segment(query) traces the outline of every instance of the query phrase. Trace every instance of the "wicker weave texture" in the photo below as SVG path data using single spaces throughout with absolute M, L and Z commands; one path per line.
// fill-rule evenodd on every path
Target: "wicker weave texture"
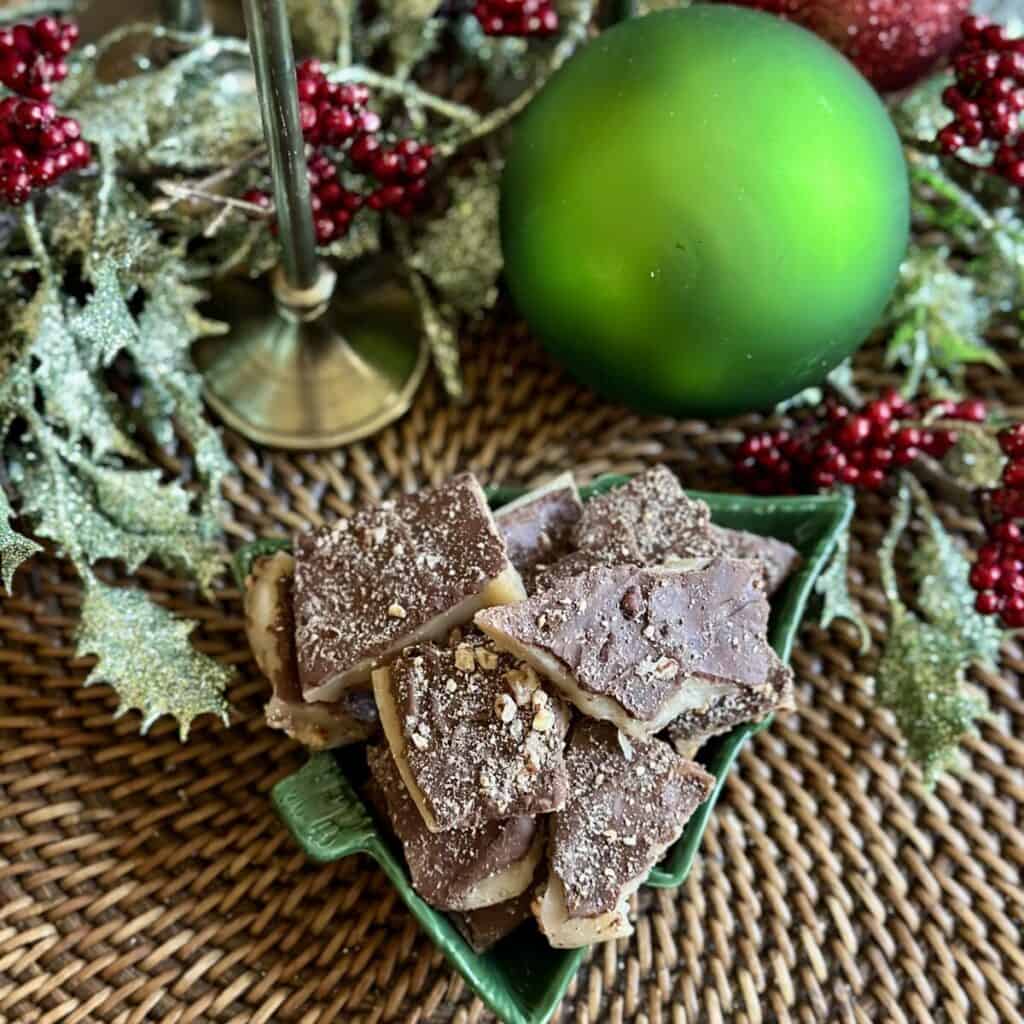
M 0 603 L 0 1022 L 7 1024 L 266 1022 L 481 1022 L 493 1020 L 420 933 L 372 862 L 359 858 L 320 867 L 305 862 L 271 812 L 268 789 L 302 762 L 301 750 L 261 723 L 265 689 L 246 651 L 238 592 L 225 587 L 212 605 L 163 573 L 145 568 L 138 581 L 170 607 L 202 620 L 201 647 L 240 667 L 232 729 L 202 719 L 184 746 L 167 720 L 140 739 L 137 718 L 111 719 L 116 702 L 107 687 L 81 688 L 90 663 L 72 658 L 80 590 L 66 566 L 45 556 L 17 576 L 14 595 Z M 1009 649 L 1002 674 L 978 675 L 995 714 L 967 744 L 967 771 L 926 794 L 913 770 L 903 770 L 893 721 L 872 706 L 870 671 L 886 626 L 874 552 L 888 519 L 884 500 L 870 497 L 860 506 L 853 547 L 854 590 L 872 626 L 875 648 L 862 657 L 852 628 L 804 626 L 795 656 L 802 712 L 762 733 L 745 750 L 717 807 L 693 874 L 681 891 L 642 892 L 635 937 L 594 950 L 555 1018 L 563 1024 L 819 1021 L 1023 1021 L 1024 709 L 1021 652 Z M 722 426 L 637 417 L 577 389 L 516 329 L 491 326 L 467 342 L 469 404 L 454 409 L 429 381 L 408 417 L 371 440 L 325 456 L 275 454 L 228 437 L 240 476 L 230 490 L 232 543 L 333 518 L 357 505 L 470 468 L 488 482 L 525 482 L 571 465 L 584 477 L 665 460 L 692 486 L 728 487 L 728 448 L 753 419 Z M 1010 405 L 1024 399 L 1012 375 L 976 379 L 976 389 Z M 968 534 L 978 529 L 967 514 L 943 506 L 946 522 Z M 858 374 L 869 389 L 884 382 L 866 358 Z

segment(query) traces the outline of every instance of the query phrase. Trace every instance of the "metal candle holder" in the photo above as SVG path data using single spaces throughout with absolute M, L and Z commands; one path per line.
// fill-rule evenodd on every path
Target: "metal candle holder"
M 199 342 L 193 355 L 204 378 L 206 400 L 230 427 L 256 442 L 287 449 L 319 449 L 337 446 L 374 433 L 408 410 L 426 366 L 427 352 L 416 301 L 395 276 L 366 268 L 347 275 L 343 283 L 317 256 L 289 26 L 283 0 L 245 0 L 244 9 L 271 169 L 282 261 L 271 277 L 271 289 L 249 280 L 231 280 L 218 289 L 208 308 L 210 315 L 229 324 L 228 333 Z

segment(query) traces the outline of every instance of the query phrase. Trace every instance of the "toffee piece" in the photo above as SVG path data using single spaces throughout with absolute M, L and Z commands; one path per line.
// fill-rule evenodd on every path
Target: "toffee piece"
M 444 637 L 452 627 L 465 623 L 482 607 L 521 600 L 526 596 L 479 484 L 470 474 L 458 475 L 439 487 L 360 511 L 335 525 L 300 535 L 296 541 L 294 606 L 299 677 L 305 701 L 333 700 L 348 687 L 368 680 L 372 668 L 396 655 L 406 645 Z
M 474 631 L 444 647 L 428 644 L 410 647 L 390 664 L 373 672 L 374 691 L 386 738 L 400 773 L 430 832 L 469 828 L 497 819 L 552 812 L 565 804 L 566 779 L 562 753 L 570 712 L 560 699 L 548 695 L 532 669 L 506 654 L 500 654 L 486 637 Z
M 548 884 L 534 902 L 534 912 L 551 945 L 562 949 L 627 936 L 633 932 L 628 917 L 628 901 L 669 847 L 677 840 L 695 809 L 710 796 L 716 779 L 697 764 L 682 758 L 659 738 L 635 743 L 607 723 L 579 719 L 572 730 L 565 757 L 571 787 L 565 808 L 554 815 L 549 849 L 550 871 Z
M 573 530 L 584 509 L 572 473 L 566 473 L 501 508 L 494 515 L 505 540 L 510 560 L 520 574 L 528 592 L 533 590 L 534 577 L 539 568 L 556 562 L 571 551 Z
M 535 818 L 527 816 L 514 817 L 469 828 L 437 833 L 428 830 L 417 807 L 410 797 L 388 747 L 370 747 L 367 752 L 368 763 L 388 822 L 402 846 L 414 889 L 431 905 L 444 910 L 472 911 L 513 900 L 529 889 L 544 848 L 544 830 Z
M 748 559 L 759 559 L 763 565 L 766 585 L 766 592 L 769 597 L 775 594 L 786 580 L 799 568 L 802 560 L 796 548 L 779 539 L 745 531 L 712 525 L 709 530 L 712 538 L 727 556 Z
M 588 500 L 574 535 L 575 547 L 609 564 L 659 565 L 669 558 L 689 560 L 696 564 L 720 553 L 720 546 L 710 534 L 710 513 L 706 503 L 686 496 L 677 477 L 666 466 L 658 465 L 634 477 L 625 484 Z
M 247 579 L 244 606 L 247 634 L 257 665 L 271 682 L 273 693 L 265 709 L 266 722 L 273 728 L 283 731 L 311 749 L 319 750 L 342 746 L 367 739 L 379 729 L 379 721 L 371 690 L 366 685 L 346 691 L 336 702 L 303 702 L 297 673 L 292 606 L 294 560 L 291 554 L 282 551 L 256 560 Z
M 766 638 L 769 608 L 758 563 L 717 557 L 698 570 L 601 566 L 572 577 L 518 605 L 482 610 L 474 621 L 502 649 L 531 664 L 587 716 L 611 721 L 626 733 L 641 738 L 658 732 L 680 715 L 708 707 L 716 698 L 765 684 L 774 656 Z
M 514 899 L 492 906 L 466 912 L 450 914 L 457 928 L 474 951 L 478 953 L 486 952 L 514 931 L 524 922 L 532 918 L 533 885 L 531 884 L 523 893 Z
M 764 684 L 756 686 L 736 686 L 715 695 L 703 706 L 685 711 L 668 725 L 665 733 L 680 754 L 688 757 L 709 738 L 727 731 L 740 724 L 759 720 L 776 711 L 791 710 L 795 708 L 793 673 L 770 649 L 769 666 Z

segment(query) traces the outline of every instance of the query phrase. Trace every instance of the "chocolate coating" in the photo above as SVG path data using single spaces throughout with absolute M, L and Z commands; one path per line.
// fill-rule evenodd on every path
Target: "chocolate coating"
M 665 735 L 680 749 L 688 749 L 695 743 L 730 730 L 737 725 L 761 719 L 773 711 L 794 708 L 793 672 L 772 652 L 771 662 L 765 683 L 759 686 L 734 687 L 727 693 L 717 696 L 705 707 L 685 712 L 673 720 L 666 728 Z
M 738 558 L 759 558 L 764 567 L 767 596 L 775 594 L 792 573 L 800 566 L 802 559 L 796 548 L 781 540 L 749 532 L 712 525 L 710 531 L 711 537 L 727 555 Z
M 580 718 L 572 730 L 566 752 L 566 763 L 570 780 L 570 796 L 564 809 L 555 815 L 550 847 L 551 870 L 564 884 L 567 907 L 570 917 L 589 917 L 615 910 L 680 834 L 695 809 L 709 796 L 716 780 L 700 766 L 677 755 L 668 744 L 655 738 L 643 743 L 627 740 L 610 724 Z
M 471 889 L 482 881 L 506 869 L 527 856 L 538 834 L 539 823 L 530 816 L 519 816 L 470 828 L 431 834 L 403 783 L 391 753 L 385 746 L 367 748 L 367 759 L 376 788 L 368 792 L 377 810 L 384 811 L 394 833 L 401 843 L 414 889 L 430 904 L 441 909 L 459 909 Z
M 403 756 L 441 831 L 467 827 L 516 815 L 546 813 L 563 806 L 566 790 L 563 748 L 570 711 L 559 698 L 548 695 L 541 686 L 517 702 L 513 680 L 529 670 L 508 654 L 499 654 L 487 638 L 473 630 L 452 646 L 421 645 L 408 648 L 390 667 L 390 686 L 405 746 Z M 538 710 L 542 700 L 547 711 Z
M 360 511 L 330 527 L 301 534 L 296 538 L 294 607 L 299 678 L 303 692 L 309 700 L 310 691 L 366 661 L 379 658 L 428 623 L 484 589 L 487 583 L 509 567 L 505 547 L 476 480 L 463 473 L 439 487 Z
M 514 931 L 525 921 L 531 917 L 531 906 L 534 886 L 530 885 L 525 892 L 518 897 L 493 906 L 470 911 L 452 913 L 451 917 L 457 928 L 476 953 L 484 953 Z
M 710 536 L 710 513 L 706 503 L 688 498 L 674 474 L 666 466 L 658 465 L 634 477 L 629 482 L 588 500 L 574 538 L 577 548 L 600 558 L 608 564 L 628 563 L 646 565 L 660 564 L 670 557 L 687 559 L 711 557 L 719 553 L 719 546 Z
M 540 567 L 556 562 L 572 550 L 573 530 L 583 511 L 583 506 L 573 479 L 568 474 L 498 510 L 496 520 L 506 542 L 509 558 L 522 577 L 528 592 L 532 592 L 535 574 Z
M 596 695 L 613 698 L 633 719 L 654 720 L 690 677 L 753 686 L 765 683 L 772 653 L 765 639 L 769 610 L 758 565 L 748 561 L 718 558 L 699 570 L 639 569 L 629 566 L 596 568 L 570 578 L 520 604 L 483 610 L 475 616 L 477 623 L 549 654 L 566 667 L 580 689 Z

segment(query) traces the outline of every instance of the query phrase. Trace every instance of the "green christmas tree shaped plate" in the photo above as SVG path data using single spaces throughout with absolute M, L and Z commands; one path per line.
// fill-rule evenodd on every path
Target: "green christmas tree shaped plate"
M 299 772 L 281 781 L 271 793 L 277 811 L 307 855 L 317 862 L 329 862 L 357 853 L 367 853 L 377 861 L 423 928 L 484 1001 L 506 1024 L 544 1024 L 555 1011 L 586 951 L 551 949 L 529 922 L 482 956 L 470 948 L 444 913 L 432 909 L 413 891 L 400 853 L 379 829 L 355 791 L 366 771 L 358 751 L 315 754 Z M 843 495 L 773 499 L 690 492 L 708 503 L 715 523 L 782 538 L 798 548 L 804 559 L 802 568 L 774 599 L 770 631 L 771 643 L 782 658 L 787 660 L 808 598 L 852 512 L 852 501 Z M 649 876 L 647 885 L 658 887 L 678 886 L 687 875 L 724 780 L 746 737 L 766 726 L 768 722 L 740 727 L 706 746 L 699 758 L 717 778 L 716 790 L 689 823 L 682 837 Z M 240 553 L 235 566 L 242 574 L 254 555 L 281 542 L 258 542 Z M 583 489 L 584 499 L 622 483 L 626 478 L 608 476 Z M 500 488 L 489 494 L 495 508 L 523 492 Z

